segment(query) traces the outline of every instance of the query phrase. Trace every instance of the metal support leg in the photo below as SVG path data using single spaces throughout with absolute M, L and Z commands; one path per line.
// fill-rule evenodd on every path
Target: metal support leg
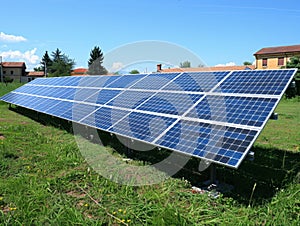
M 211 164 L 210 167 L 210 184 L 216 184 L 217 183 L 216 176 L 216 165 L 215 164 Z

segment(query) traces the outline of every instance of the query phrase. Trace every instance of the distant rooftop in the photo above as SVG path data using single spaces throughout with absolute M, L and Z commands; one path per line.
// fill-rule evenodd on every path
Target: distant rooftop
M 26 62 L 2 62 L 2 66 L 5 67 L 21 67 L 25 66 L 26 68 L 25 63 Z
M 188 68 L 173 68 L 157 70 L 160 72 L 189 72 L 206 71 L 224 71 L 241 70 L 254 70 L 255 68 L 255 66 L 253 65 L 245 65 L 241 66 L 222 66 L 206 67 Z
M 84 68 L 77 68 L 73 70 L 72 69 L 71 75 L 74 75 L 72 76 L 77 75 L 83 75 L 87 73 L 88 69 Z
M 290 46 L 285 46 L 271 47 L 263 48 L 255 53 L 253 54 L 256 55 L 271 54 L 282 53 L 299 52 L 300 52 L 300 45 L 294 45 Z
M 34 77 L 43 77 L 45 75 L 43 71 L 31 71 L 27 73 L 27 76 Z

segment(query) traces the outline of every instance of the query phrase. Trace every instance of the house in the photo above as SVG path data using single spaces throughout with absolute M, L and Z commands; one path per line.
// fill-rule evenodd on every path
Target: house
M 3 76 L 5 79 L 22 82 L 22 77 L 25 77 L 26 75 L 26 67 L 25 62 L 2 62 L 1 67 L 2 65 L 2 70 Z
M 234 66 L 222 66 L 206 67 L 188 68 L 174 68 L 162 69 L 162 65 L 158 63 L 157 68 L 157 72 L 167 73 L 168 72 L 192 72 L 211 71 L 223 71 L 242 70 L 254 70 L 256 66 L 252 65 Z
M 22 77 L 23 81 L 22 79 L 22 82 L 29 82 L 35 79 L 35 78 L 44 77 L 45 75 L 44 71 L 31 71 L 26 73 L 26 77 Z
M 255 53 L 254 54 L 254 55 L 256 59 L 256 69 L 279 69 L 285 66 L 291 57 L 296 56 L 300 56 L 300 45 L 293 45 L 291 46 L 287 46 L 271 47 L 263 48 Z
M 26 66 L 25 62 L 2 62 L 2 64 L 0 63 L 1 68 L 0 73 L 2 73 L 4 80 L 8 81 L 23 82 L 21 83 L 29 82 L 35 79 L 36 78 L 45 76 L 45 73 L 42 71 L 33 71 L 27 72 L 26 70 Z

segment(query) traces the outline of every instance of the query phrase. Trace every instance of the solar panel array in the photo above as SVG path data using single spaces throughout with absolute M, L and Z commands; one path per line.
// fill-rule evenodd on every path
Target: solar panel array
M 92 127 L 105 131 L 193 156 L 233 168 L 238 168 L 274 110 L 295 73 L 296 69 L 288 69 L 284 70 L 264 70 L 244 71 L 160 73 L 114 76 L 93 76 L 71 77 L 39 78 L 9 93 L 0 99 L 6 102 Z

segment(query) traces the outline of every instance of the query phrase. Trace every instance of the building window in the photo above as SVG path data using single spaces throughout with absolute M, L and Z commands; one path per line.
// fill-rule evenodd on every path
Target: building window
M 3 74 L 6 74 L 6 71 L 3 71 Z
M 283 66 L 284 64 L 284 57 L 279 57 L 278 60 L 278 66 Z
M 10 74 L 13 75 L 13 71 L 10 71 Z
M 267 63 L 268 59 L 267 58 L 263 58 L 262 62 L 263 60 L 262 65 L 263 67 L 267 67 Z

